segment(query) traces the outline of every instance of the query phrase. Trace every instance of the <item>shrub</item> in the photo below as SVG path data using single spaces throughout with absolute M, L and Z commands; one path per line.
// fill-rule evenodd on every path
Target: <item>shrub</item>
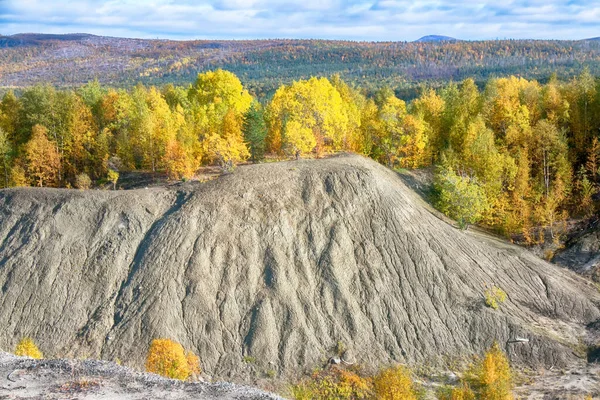
M 459 387 L 448 390 L 444 390 L 438 393 L 438 399 L 443 400 L 514 400 L 512 390 L 514 386 L 513 382 L 512 373 L 508 359 L 497 343 L 494 343 L 492 347 L 487 351 L 484 357 L 476 362 L 467 372 L 463 381 Z
M 374 379 L 374 387 L 377 399 L 386 400 L 416 400 L 418 397 L 418 391 L 411 377 L 410 371 L 405 366 L 397 366 L 381 371 Z
M 505 302 L 507 295 L 501 288 L 494 286 L 485 290 L 485 304 L 489 307 L 495 310 L 499 309 L 499 304 Z
M 482 186 L 474 179 L 456 174 L 451 168 L 442 168 L 436 172 L 434 187 L 437 194 L 436 207 L 449 217 L 457 221 L 459 228 L 465 230 L 471 225 L 481 220 L 489 206 Z
M 468 384 L 464 380 L 459 387 L 450 388 L 446 388 L 438 393 L 438 400 L 475 400 L 476 398 L 474 393 Z
M 372 381 L 368 378 L 364 378 L 352 371 L 346 370 L 334 366 L 326 370 L 318 370 L 308 379 L 292 387 L 291 391 L 294 398 L 298 400 L 318 400 L 341 399 L 367 399 L 372 397 Z
M 18 343 L 15 350 L 15 354 L 19 356 L 24 356 L 36 359 L 40 359 L 43 358 L 43 354 L 37 347 L 32 339 L 28 337 L 25 337 Z
M 148 353 L 146 363 L 146 371 L 174 379 L 186 380 L 193 374 L 200 374 L 199 358 L 191 352 L 185 353 L 183 347 L 178 343 L 168 339 L 154 339 L 151 344 Z
M 273 369 L 270 369 L 266 370 L 265 374 L 268 378 L 273 379 L 277 376 L 277 372 Z
M 119 173 L 117 171 L 110 169 L 108 171 L 107 177 L 108 181 L 112 183 L 113 187 L 113 190 L 116 190 L 116 185 L 118 181 L 119 177 Z
M 497 343 L 494 343 L 491 349 L 487 352 L 478 369 L 478 379 L 480 387 L 480 400 L 513 400 L 512 390 L 513 386 L 512 375 L 508 359 Z
M 76 176 L 75 184 L 76 188 L 83 190 L 88 190 L 91 186 L 92 182 L 89 176 L 85 173 L 81 173 Z
M 337 341 L 335 348 L 335 352 L 339 357 L 343 356 L 346 350 L 346 347 L 342 341 Z

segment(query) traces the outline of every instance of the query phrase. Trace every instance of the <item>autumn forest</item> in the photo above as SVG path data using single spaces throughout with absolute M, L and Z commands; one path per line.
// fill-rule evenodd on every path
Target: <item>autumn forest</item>
M 95 80 L 75 90 L 58 90 L 51 86 L 32 86 L 17 95 L 9 91 L 0 101 L 0 187 L 27 186 L 90 188 L 111 181 L 116 188 L 119 171 L 153 171 L 166 173 L 172 180 L 191 179 L 202 165 L 217 165 L 229 173 L 238 163 L 290 158 L 319 157 L 338 151 L 357 152 L 395 169 L 429 168 L 436 174 L 433 195 L 438 207 L 464 227 L 477 222 L 505 235 L 521 235 L 529 244 L 550 240 L 568 217 L 592 215 L 600 174 L 600 81 L 587 70 L 570 80 L 549 79 L 545 84 L 512 76 L 489 79 L 481 90 L 471 78 L 435 89 L 422 87 L 419 96 L 409 103 L 397 97 L 387 86 L 373 92 L 345 82 L 338 75 L 297 81 L 280 87 L 269 100 L 254 98 L 233 73 L 222 70 L 203 72 L 187 87 L 168 84 L 162 87 L 138 85 L 129 90 L 104 87 Z

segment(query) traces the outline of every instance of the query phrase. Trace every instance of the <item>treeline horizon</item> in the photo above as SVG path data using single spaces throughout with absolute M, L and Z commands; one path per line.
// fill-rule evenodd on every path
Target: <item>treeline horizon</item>
M 139 84 L 130 90 L 102 87 L 96 80 L 75 90 L 58 90 L 48 84 L 27 88 L 18 96 L 10 91 L 0 101 L 0 187 L 23 186 L 76 187 L 87 180 L 106 181 L 109 173 L 119 170 L 165 171 L 171 179 L 190 179 L 201 165 L 220 165 L 225 171 L 244 161 L 260 162 L 267 155 L 282 158 L 292 158 L 311 153 L 318 157 L 330 152 L 349 151 L 365 155 L 391 168 L 417 168 L 435 166 L 438 207 L 463 224 L 478 222 L 506 235 L 520 234 L 530 243 L 545 241 L 544 232 L 554 233 L 568 217 L 593 214 L 600 170 L 600 81 L 587 70 L 569 81 L 560 81 L 554 75 L 544 84 L 514 76 L 490 79 L 481 90 L 471 78 L 436 89 L 423 87 L 418 97 L 408 103 L 397 97 L 392 89 L 384 87 L 369 96 L 367 90 L 347 83 L 338 76 L 300 80 L 279 87 L 271 99 L 262 103 L 248 93 L 234 73 L 222 70 L 200 73 L 194 83 L 185 87 L 168 84 L 160 88 Z
M 123 88 L 131 88 L 137 83 L 161 86 L 169 83 L 186 86 L 195 80 L 198 73 L 221 68 L 235 73 L 249 91 L 262 100 L 271 98 L 280 85 L 314 76 L 327 77 L 337 74 L 349 84 L 358 85 L 372 95 L 383 86 L 393 87 L 397 95 L 405 100 L 418 97 L 420 86 L 443 87 L 449 80 L 460 81 L 472 77 L 479 86 L 491 78 L 513 75 L 545 82 L 554 72 L 559 78 L 568 80 L 578 75 L 587 67 L 593 75 L 600 75 L 600 40 L 561 41 L 555 40 L 508 40 L 433 42 L 361 42 L 322 40 L 290 40 L 278 39 L 227 41 L 175 41 L 97 37 L 66 36 L 59 39 L 42 35 L 21 35 L 5 44 L 0 50 L 0 71 L 3 88 L 24 88 L 37 84 L 50 83 L 57 87 L 76 88 L 96 78 L 106 85 Z

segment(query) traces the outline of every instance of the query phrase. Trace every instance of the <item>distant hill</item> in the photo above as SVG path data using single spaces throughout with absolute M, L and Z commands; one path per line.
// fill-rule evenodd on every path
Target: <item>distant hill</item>
M 457 39 L 452 37 L 439 35 L 427 35 L 429 36 L 424 36 L 414 42 L 453 42 L 460 41 Z
M 94 37 L 94 35 L 77 33 L 73 34 L 47 34 L 26 33 L 22 34 L 18 34 L 7 36 L 0 35 L 0 48 L 5 47 L 22 47 L 42 45 L 51 41 L 80 41 L 89 38 Z
M 457 81 L 470 77 L 481 83 L 491 76 L 517 75 L 530 79 L 546 80 L 554 72 L 561 78 L 569 78 L 588 66 L 593 74 L 600 75 L 600 41 L 538 41 L 524 40 L 462 41 L 444 36 L 426 36 L 415 42 L 368 42 L 317 40 L 194 40 L 184 41 L 107 37 L 77 33 L 67 35 L 21 34 L 0 37 L 0 93 L 10 88 L 17 89 L 41 83 L 47 83 L 61 87 L 76 87 L 96 78 L 106 86 L 129 87 L 138 83 L 161 85 L 168 83 L 186 85 L 193 81 L 199 72 L 211 69 L 223 68 L 236 73 L 252 93 L 260 97 L 269 96 L 282 84 L 314 76 L 330 76 L 337 73 L 345 80 L 371 91 L 383 85 L 393 87 L 399 96 L 409 99 L 419 93 L 419 82 L 425 81 L 436 87 L 449 80 Z

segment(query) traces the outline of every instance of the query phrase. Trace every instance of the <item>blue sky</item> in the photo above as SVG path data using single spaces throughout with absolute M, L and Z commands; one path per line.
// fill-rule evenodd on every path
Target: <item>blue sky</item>
M 567 1 L 545 0 L 446 1 L 354 0 L 211 0 L 201 1 L 149 0 L 0 0 L 0 35 L 27 32 L 60 33 L 81 32 L 114 36 L 152 38 L 196 39 L 309 38 L 364 40 L 414 40 L 427 34 L 441 34 L 469 40 L 502 38 L 577 39 L 600 36 L 600 0 L 589 1 L 575 0 Z

